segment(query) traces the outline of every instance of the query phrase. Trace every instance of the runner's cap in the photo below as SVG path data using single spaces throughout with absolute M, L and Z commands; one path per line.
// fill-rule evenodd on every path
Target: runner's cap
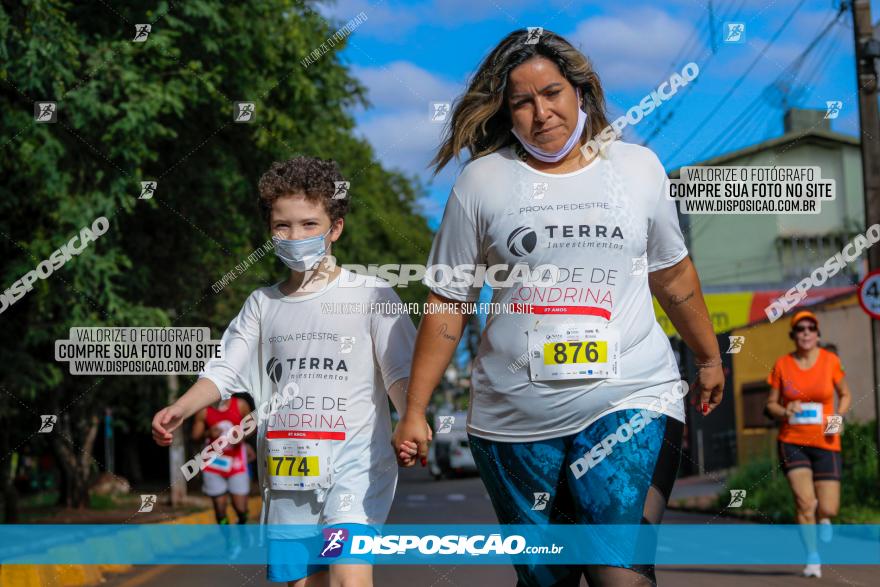
M 809 319 L 813 321 L 818 327 L 819 323 L 817 316 L 812 312 L 807 310 L 803 310 L 797 312 L 792 316 L 790 324 L 791 328 L 794 328 L 797 323 L 801 320 L 805 319 Z

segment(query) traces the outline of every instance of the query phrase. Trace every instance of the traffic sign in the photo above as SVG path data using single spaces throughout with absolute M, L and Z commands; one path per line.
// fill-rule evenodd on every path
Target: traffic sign
M 859 302 L 863 310 L 874 319 L 880 320 L 880 270 L 874 270 L 867 275 L 860 283 L 858 291 Z

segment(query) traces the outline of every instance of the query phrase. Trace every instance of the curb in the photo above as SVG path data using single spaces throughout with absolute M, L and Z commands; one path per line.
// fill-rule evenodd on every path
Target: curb
M 129 564 L 83 565 L 47 565 L 17 564 L 13 563 L 0 564 L 0 587 L 87 587 L 97 585 L 105 581 L 105 575 L 132 571 L 134 567 Z M 163 524 L 195 524 L 208 525 L 216 523 L 213 509 L 208 509 L 159 523 Z M 130 538 L 126 543 L 126 548 L 135 549 L 143 553 L 153 550 L 158 552 L 178 549 L 186 546 L 186 543 L 174 544 L 148 544 L 141 534 L 137 533 L 141 540 L 135 541 Z M 260 511 L 262 503 L 260 496 L 251 496 L 248 500 L 248 509 L 249 517 L 253 517 L 253 513 Z M 109 538 L 90 539 L 94 544 L 112 548 L 119 548 L 120 544 Z M 72 546 L 52 548 L 47 552 L 62 556 L 76 548 Z

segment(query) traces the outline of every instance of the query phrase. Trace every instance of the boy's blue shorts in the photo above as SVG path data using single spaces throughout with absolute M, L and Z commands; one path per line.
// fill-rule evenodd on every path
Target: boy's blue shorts
M 378 531 L 372 526 L 354 523 L 344 523 L 325 527 L 332 530 L 346 529 L 349 537 L 342 545 L 343 549 L 341 555 L 321 557 L 328 544 L 320 527 L 316 527 L 318 533 L 304 538 L 282 540 L 269 538 L 268 543 L 268 555 L 267 580 L 274 582 L 282 582 L 295 581 L 322 571 L 329 570 L 330 564 L 373 564 L 374 558 L 371 553 L 355 555 L 348 554 L 352 535 L 377 535 Z M 316 562 L 325 560 L 328 562 Z

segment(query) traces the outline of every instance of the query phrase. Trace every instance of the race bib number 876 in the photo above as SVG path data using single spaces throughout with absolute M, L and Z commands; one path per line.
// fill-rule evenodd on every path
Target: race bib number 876
M 568 342 L 544 343 L 544 365 L 552 365 L 586 363 L 607 363 L 608 342 L 604 340 L 589 342 Z
M 550 323 L 537 323 L 528 333 L 528 338 L 530 377 L 531 381 L 559 381 L 580 379 L 589 380 L 619 378 L 620 337 L 616 329 L 590 323 Z

